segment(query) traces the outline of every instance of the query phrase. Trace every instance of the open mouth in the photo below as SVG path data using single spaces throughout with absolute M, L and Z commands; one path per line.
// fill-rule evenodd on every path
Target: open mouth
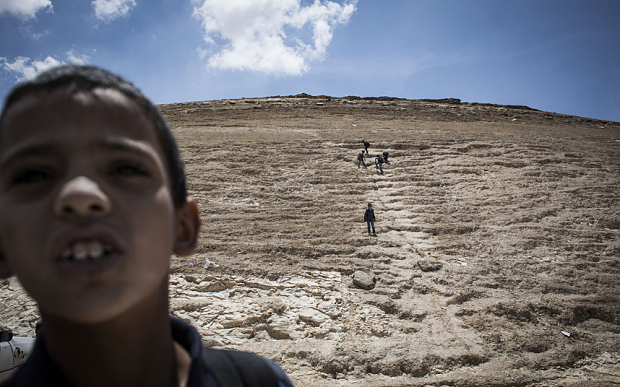
M 61 256 L 62 260 L 75 261 L 94 261 L 109 256 L 113 251 L 112 247 L 108 244 L 97 241 L 81 241 L 75 243 L 64 250 Z

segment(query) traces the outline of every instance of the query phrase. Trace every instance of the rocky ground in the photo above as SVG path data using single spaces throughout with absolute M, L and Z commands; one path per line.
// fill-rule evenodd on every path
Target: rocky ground
M 202 333 L 205 344 L 256 351 L 281 363 L 297 386 L 611 386 L 620 384 L 620 161 L 620 123 L 543 112 L 526 107 L 463 103 L 456 99 L 436 100 L 310 96 L 304 94 L 296 96 L 184 103 L 161 106 L 178 139 L 185 160 L 191 195 L 198 199 L 203 223 L 200 246 L 192 258 L 173 258 L 171 272 L 171 313 L 194 324 Z M 0 283 L 0 323 L 21 335 L 32 336 L 38 313 L 15 279 Z M 368 202 L 374 204 L 378 236 L 369 236 L 362 216 Z M 356 160 L 363 138 L 372 143 L 366 168 L 357 168 Z M 373 156 L 387 150 L 391 156 L 382 176 L 374 166 Z

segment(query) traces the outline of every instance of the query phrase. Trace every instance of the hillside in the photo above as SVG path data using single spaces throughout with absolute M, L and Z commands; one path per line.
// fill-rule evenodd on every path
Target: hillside
M 160 106 L 177 137 L 186 165 L 190 193 L 199 203 L 203 225 L 200 245 L 194 257 L 172 259 L 171 313 L 196 325 L 207 344 L 256 351 L 281 363 L 297 386 L 600 386 L 620 384 L 620 140 L 620 123 L 545 112 L 527 107 L 464 103 L 456 99 L 432 100 L 314 96 L 304 95 L 183 103 Z M 38 317 L 32 303 L 26 299 L 14 278 L 0 285 L 2 323 L 19 334 L 30 335 Z M 377 237 L 369 236 L 362 218 L 368 202 L 375 206 Z M 363 138 L 371 143 L 366 169 L 356 167 Z M 375 282 L 367 290 L 352 282 L 355 272 L 367 273 Z M 373 164 L 374 156 L 386 150 L 390 155 L 382 176 Z M 421 260 L 439 264 L 439 270 L 427 271 Z

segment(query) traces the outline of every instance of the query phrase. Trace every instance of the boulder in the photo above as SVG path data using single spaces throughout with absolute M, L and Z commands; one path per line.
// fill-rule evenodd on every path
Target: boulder
M 186 275 L 185 278 L 186 281 L 196 283 L 198 284 L 203 280 L 197 276 L 193 275 Z
M 440 270 L 442 268 L 442 264 L 434 261 L 421 260 L 417 262 L 417 263 L 420 269 L 425 272 L 434 271 Z
M 374 277 L 367 273 L 360 271 L 356 271 L 353 275 L 353 284 L 363 289 L 368 290 L 372 289 L 375 285 L 375 281 Z
M 304 322 L 311 325 L 318 326 L 325 322 L 330 320 L 329 316 L 315 309 L 311 308 L 307 308 L 300 311 L 298 314 L 299 319 Z
M 278 316 L 278 317 L 271 320 L 266 327 L 266 330 L 270 337 L 277 339 L 298 339 L 301 335 L 295 331 L 295 324 L 287 318 Z
M 208 282 L 205 284 L 201 284 L 194 289 L 195 291 L 204 292 L 218 292 L 227 289 L 227 285 L 220 281 L 214 281 L 212 282 Z

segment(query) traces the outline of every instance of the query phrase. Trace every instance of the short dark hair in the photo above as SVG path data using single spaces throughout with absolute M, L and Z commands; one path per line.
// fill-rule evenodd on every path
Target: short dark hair
M 136 87 L 131 83 L 119 76 L 101 68 L 92 66 L 62 65 L 41 73 L 35 78 L 17 85 L 11 91 L 6 98 L 4 106 L 0 115 L 0 133 L 9 108 L 26 95 L 42 91 L 51 90 L 70 85 L 76 87 L 77 90 L 90 91 L 98 87 L 118 90 L 134 101 L 141 107 L 152 122 L 168 163 L 173 201 L 176 207 L 182 206 L 187 201 L 187 186 L 182 159 L 175 139 L 168 124 L 155 105 Z

